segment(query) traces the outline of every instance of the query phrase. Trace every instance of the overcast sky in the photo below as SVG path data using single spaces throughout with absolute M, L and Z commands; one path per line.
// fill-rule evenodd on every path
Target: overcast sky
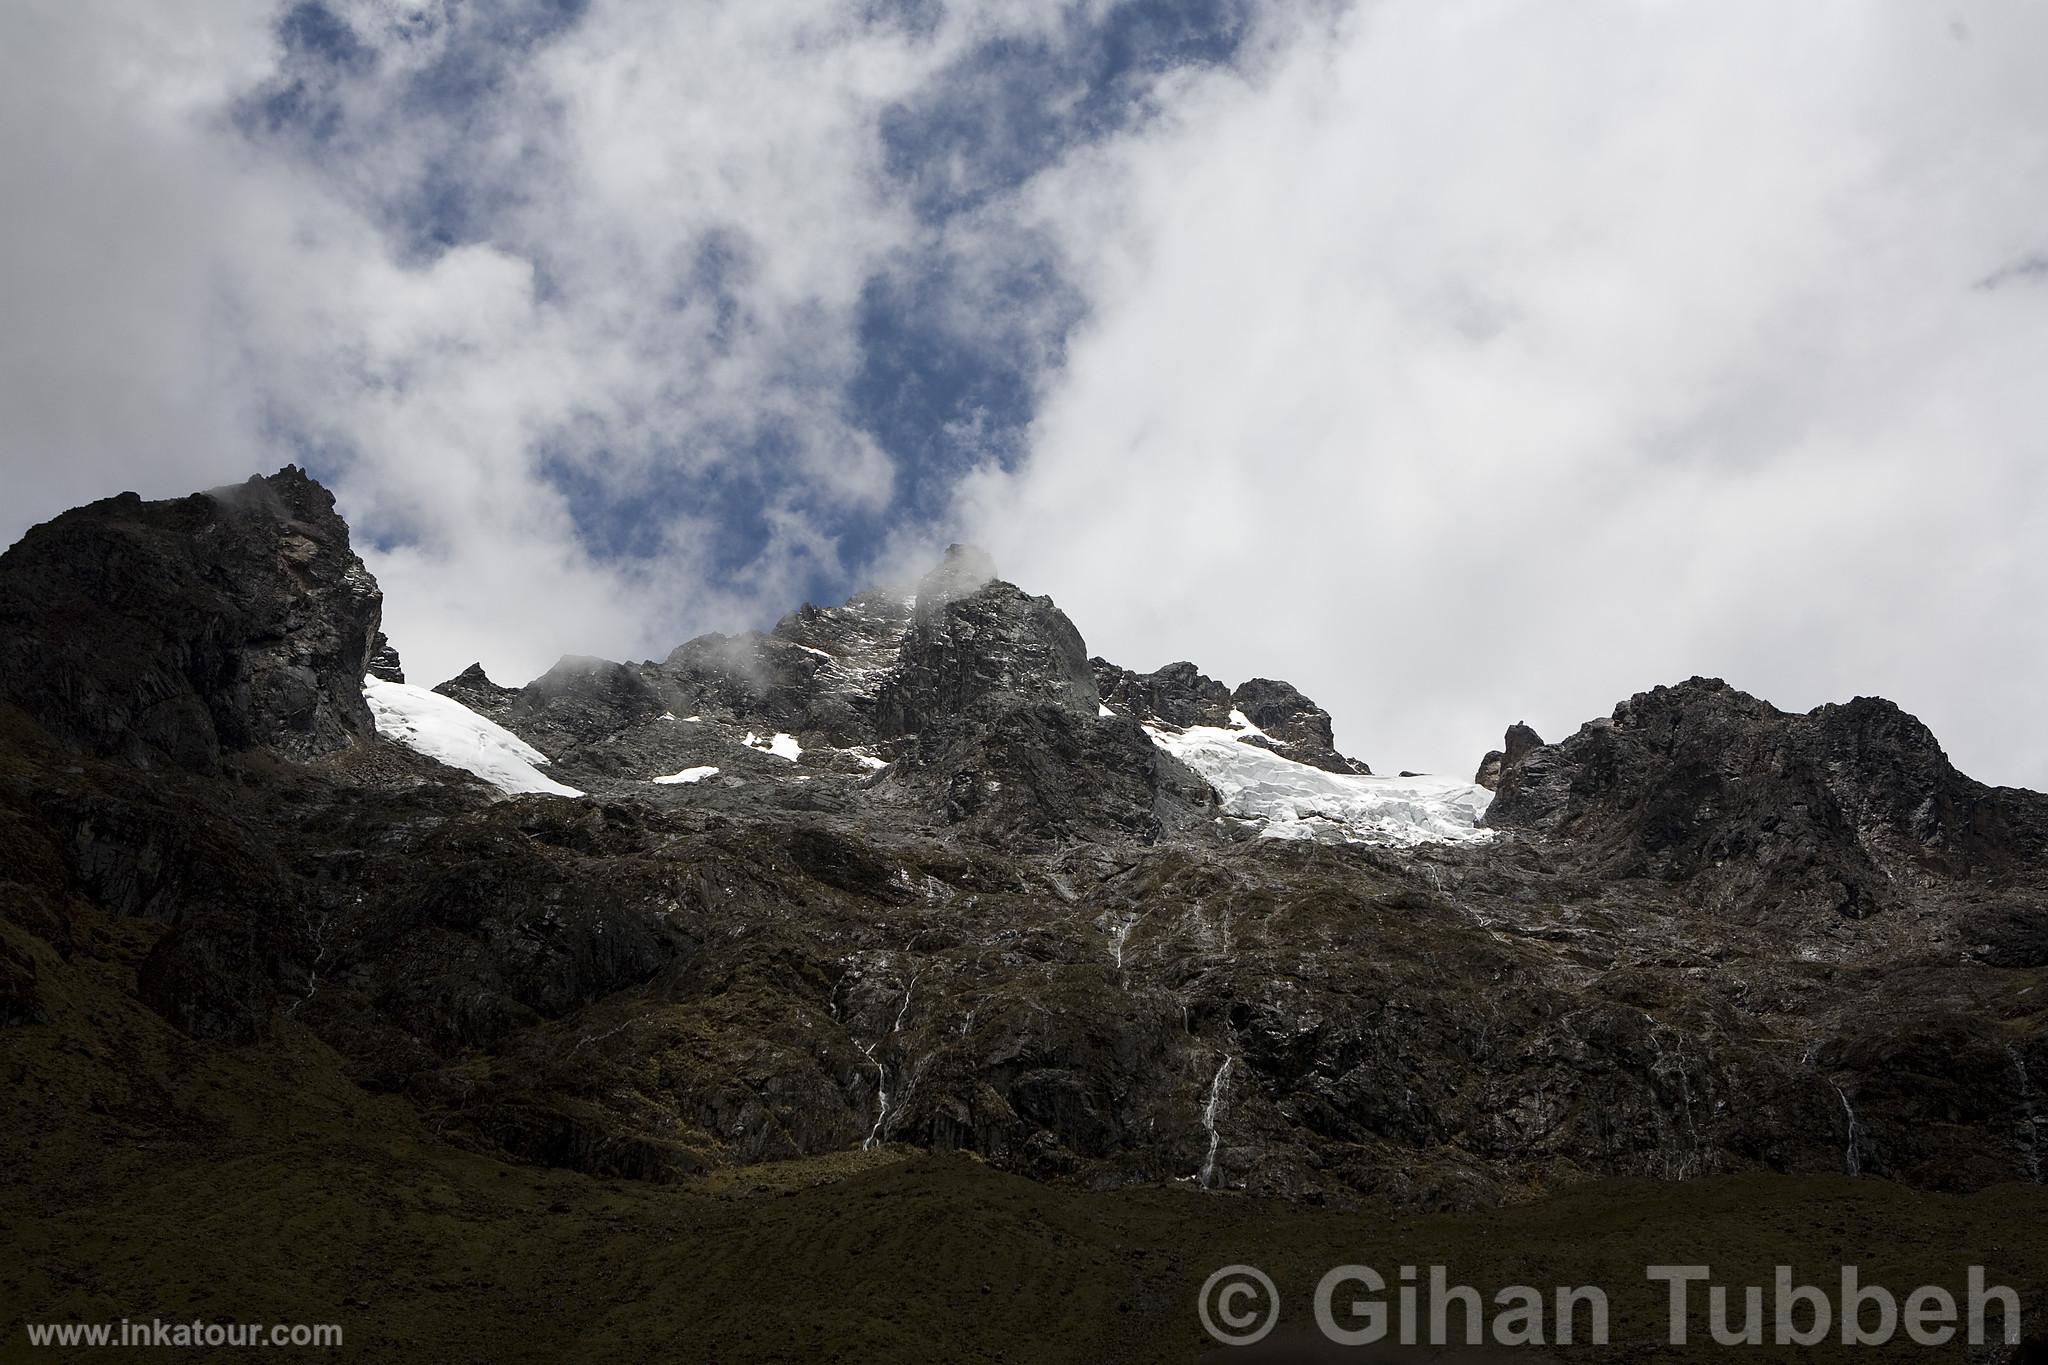
M 1924 718 L 1972 776 L 2048 789 L 2048 567 L 2048 6 L 2032 4 L 1086 0 L 733 0 L 324 0 L 12 0 L 0 17 L 0 541 L 70 505 L 130 488 L 165 497 L 301 462 L 333 486 L 387 595 L 387 629 L 420 682 L 480 659 L 500 681 L 523 682 L 565 651 L 644 658 L 700 630 L 763 625 L 804 597 L 833 601 L 962 537 L 988 545 L 1007 576 L 1062 603 L 1097 652 L 1142 670 L 1187 657 L 1220 678 L 1288 677 L 1335 713 L 1341 745 L 1379 767 L 1466 771 L 1519 718 L 1553 739 L 1644 687 L 1712 673 L 1790 709 L 1881 693 Z

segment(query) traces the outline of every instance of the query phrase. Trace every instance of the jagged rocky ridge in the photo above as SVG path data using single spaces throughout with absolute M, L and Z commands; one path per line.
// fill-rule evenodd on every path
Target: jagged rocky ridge
M 225 752 L 261 748 L 290 758 L 312 758 L 366 741 L 372 729 L 359 684 L 380 635 L 381 593 L 356 555 L 329 493 L 294 467 L 275 476 L 170 502 L 146 503 L 131 493 L 77 509 L 33 529 L 8 551 L 0 586 L 0 674 L 9 695 L 57 735 L 97 755 L 124 759 L 137 766 L 216 770 Z
M 1328 715 L 1285 683 L 1216 684 L 1185 663 L 1141 675 L 1091 657 L 1070 620 L 958 548 L 918 586 L 795 611 L 768 633 L 691 640 L 657 663 L 570 659 L 518 689 L 471 669 L 434 690 L 515 735 L 575 797 L 517 796 L 379 736 L 362 695 L 364 673 L 404 688 L 376 595 L 324 490 L 295 471 L 165 504 L 112 498 L 40 526 L 0 560 L 5 761 L 0 770 L 0 1026 L 56 1027 L 35 964 L 94 950 L 76 926 L 100 912 L 163 924 L 134 988 L 179 1029 L 227 1042 L 310 1028 L 366 1087 L 403 1094 L 449 1139 L 528 1160 L 658 1180 L 717 1165 L 892 1143 L 968 1148 L 1011 1170 L 1100 1186 L 1172 1179 L 1335 1202 L 1371 1191 L 1433 1206 L 1481 1203 L 1588 1175 L 1851 1170 L 1947 1189 L 2040 1175 L 2033 1075 L 2048 1075 L 2047 801 L 1957 775 L 1923 726 L 1879 700 L 1788 716 L 1715 681 L 1655 689 L 1553 746 L 1519 726 L 1481 769 L 1490 839 L 1361 842 L 1343 820 L 1261 820 L 1176 757 L 1192 734 L 1301 775 L 1292 789 L 1439 802 L 1443 789 L 1384 783 L 1335 750 Z

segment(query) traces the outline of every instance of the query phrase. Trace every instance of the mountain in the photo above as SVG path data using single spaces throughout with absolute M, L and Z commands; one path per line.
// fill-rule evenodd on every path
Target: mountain
M 381 626 L 381 599 L 325 489 L 291 467 L 238 487 L 155 504 L 124 494 L 39 525 L 0 558 L 0 1043 L 25 1049 L 16 1082 L 49 1096 L 48 1134 L 144 1108 L 171 1127 L 217 1123 L 216 1100 L 167 1100 L 194 1067 L 308 1056 L 322 1105 L 394 1105 L 432 1150 L 626 1180 L 685 1183 L 767 1162 L 964 1151 L 997 1170 L 1079 1192 L 1162 1185 L 1341 1207 L 1490 1210 L 1604 1178 L 1864 1174 L 1935 1192 L 2041 1180 L 2041 1119 L 2032 1078 L 2048 1072 L 2048 798 L 1964 778 L 1918 721 L 1875 698 L 1789 715 L 1713 679 L 1652 689 L 1555 745 L 1517 725 L 1473 782 L 1382 776 L 1335 749 L 1329 715 L 1284 681 L 1216 682 L 1185 662 L 1141 674 L 1093 656 L 1069 617 L 960 546 L 919 582 L 794 611 L 768 631 L 687 641 L 659 662 L 569 658 L 517 688 L 473 668 L 430 689 L 409 682 Z
M 217 771 L 224 752 L 261 748 L 288 758 L 312 759 L 366 741 L 372 729 L 359 684 L 379 635 L 382 594 L 356 555 L 329 493 L 294 467 L 275 476 L 170 502 L 146 503 L 131 493 L 80 508 L 34 528 L 7 552 L 0 580 L 0 682 L 6 697 L 84 751 L 146 768 L 166 765 L 201 772 Z

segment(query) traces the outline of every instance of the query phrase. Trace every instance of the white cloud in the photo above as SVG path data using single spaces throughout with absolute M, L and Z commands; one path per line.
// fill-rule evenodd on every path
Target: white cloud
M 514 680 L 539 672 L 561 651 L 658 656 L 689 632 L 753 622 L 793 604 L 810 568 L 837 568 L 834 545 L 811 524 L 817 513 L 884 505 L 894 483 L 891 461 L 842 411 L 837 394 L 859 359 L 851 326 L 863 279 L 917 230 L 879 191 L 879 111 L 935 72 L 968 36 L 960 27 L 926 40 L 786 2 L 674 6 L 611 0 L 509 75 L 474 138 L 473 183 L 512 188 L 492 217 L 493 246 L 456 249 L 424 267 L 377 253 L 351 271 L 322 272 L 328 289 L 268 280 L 254 295 L 288 312 L 263 330 L 316 340 L 267 390 L 301 395 L 305 418 L 335 422 L 335 442 L 357 452 L 340 492 L 368 528 L 399 528 L 406 543 L 370 557 L 387 589 L 391 635 L 421 677 L 442 677 L 475 656 Z M 652 498 L 659 479 L 730 463 L 761 485 L 768 538 L 756 561 L 737 570 L 714 564 L 702 546 L 719 528 L 687 507 L 664 513 L 660 545 L 639 559 L 594 561 L 541 461 L 562 462 L 619 503 Z M 381 132 L 364 157 L 369 203 L 397 196 L 418 159 L 391 153 L 394 134 Z M 765 475 L 755 440 L 772 431 L 784 467 Z M 707 250 L 732 281 L 704 278 Z M 337 348 L 357 367 L 330 381 Z
M 791 605 L 811 573 L 841 568 L 819 518 L 886 506 L 895 484 L 892 460 L 852 423 L 839 395 L 859 360 L 853 323 L 863 281 L 923 230 L 881 193 L 880 113 L 992 31 L 1045 24 L 1040 7 L 974 11 L 921 34 L 789 0 L 689 5 L 601 0 L 571 29 L 531 52 L 500 60 L 489 96 L 452 114 L 406 94 L 422 72 L 457 55 L 451 5 L 359 0 L 334 6 L 377 62 L 343 79 L 278 49 L 273 4 L 145 6 L 69 0 L 14 9 L 5 18 L 6 171 L 8 210 L 4 466 L 11 493 L 4 538 L 68 505 L 130 487 L 158 497 L 243 477 L 295 457 L 279 432 L 314 443 L 387 595 L 387 628 L 414 674 L 431 682 L 480 657 L 499 676 L 522 681 L 563 653 L 662 654 L 687 632 L 754 622 Z M 711 512 L 661 503 L 635 556 L 602 555 L 551 470 L 629 510 L 677 474 L 723 467 L 757 487 L 766 544 L 751 564 L 713 562 Z M 408 200 L 452 156 L 457 191 L 489 197 L 489 239 L 428 253 L 407 237 Z M 230 115 L 259 97 L 280 63 L 341 116 L 324 142 L 251 140 Z
M 30 523 L 65 507 L 128 489 L 166 496 L 245 476 L 258 459 L 252 428 L 253 394 L 228 371 L 234 341 L 216 288 L 223 259 L 215 227 L 235 202 L 233 172 L 214 155 L 205 120 L 229 92 L 268 64 L 259 4 L 138 5 L 90 0 L 11 4 L 0 24 L 0 184 L 5 184 L 4 247 L 0 254 L 0 431 L 5 489 L 0 538 L 10 541 Z
M 1033 190 L 1038 213 L 1061 237 L 1094 310 L 1038 414 L 1029 463 L 1014 476 L 987 469 L 963 491 L 963 516 L 1009 575 L 1061 600 L 1099 651 L 1143 669 L 1183 656 L 1232 681 L 1257 673 L 1289 677 L 1335 713 L 1340 740 L 1376 764 L 1465 772 L 1520 717 L 1554 738 L 1633 691 L 1705 671 L 1792 708 L 1879 692 L 1923 716 L 1974 776 L 2048 787 L 2048 717 L 2033 699 L 2048 653 L 2038 621 L 2048 540 L 2048 279 L 1972 286 L 2048 243 L 2048 91 L 2031 58 L 2048 44 L 2048 12 L 2014 3 L 1971 8 L 1966 34 L 1935 9 L 1854 6 L 1434 4 L 1387 0 L 1281 46 L 1264 67 L 1180 81 L 1165 121 L 1055 168 Z
M 799 0 L 598 0 L 572 30 L 500 64 L 488 95 L 454 113 L 400 98 L 408 80 L 454 54 L 443 0 L 337 3 L 379 60 L 373 73 L 310 88 L 343 112 L 328 143 L 267 145 L 228 117 L 280 63 L 269 0 L 23 0 L 0 14 L 0 170 L 9 251 L 0 255 L 0 540 L 68 505 L 128 488 L 165 497 L 291 459 L 284 432 L 316 443 L 389 597 L 391 634 L 423 681 L 478 659 L 517 682 L 565 651 L 657 655 L 690 631 L 763 620 L 844 567 L 825 512 L 864 507 L 883 521 L 882 567 L 907 571 L 927 536 L 903 517 L 904 475 L 844 411 L 861 288 L 894 261 L 951 257 L 946 326 L 1041 373 L 1043 401 L 1021 472 L 982 471 L 961 492 L 963 531 L 991 545 L 1007 575 L 1063 601 L 1097 649 L 1136 667 L 1191 656 L 1217 676 L 1286 675 L 1334 711 L 1343 741 L 1377 764 L 1463 772 L 1518 717 L 1553 735 L 1648 684 L 1714 672 L 1789 707 L 1880 691 L 1925 717 L 1975 775 L 2048 786 L 2048 720 L 2032 704 L 2048 641 L 2036 627 L 2048 530 L 2048 274 L 2019 267 L 2048 253 L 2048 86 L 2034 78 L 2048 13 L 2010 0 L 1948 14 L 1847 4 L 1366 4 L 1311 33 L 1274 21 L 1244 68 L 1164 77 L 1152 119 L 934 234 L 885 186 L 880 116 L 994 33 L 1054 32 L 1056 6 L 956 5 L 930 33 L 867 24 Z M 714 552 L 723 509 L 678 503 L 669 480 L 694 470 L 752 483 L 766 548 L 737 569 Z M 407 236 L 422 187 L 451 162 L 490 233 L 443 252 Z M 1047 348 L 1070 298 L 982 286 L 1039 245 L 1051 233 L 1090 316 L 1061 353 Z M 617 506 L 652 500 L 634 555 L 603 554 L 561 490 L 579 481 Z

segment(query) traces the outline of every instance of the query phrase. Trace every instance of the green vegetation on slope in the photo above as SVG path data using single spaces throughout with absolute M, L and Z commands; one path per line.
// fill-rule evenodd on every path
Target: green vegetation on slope
M 2048 1283 L 2048 1190 L 2010 1185 L 1966 1197 L 1923 1194 L 1875 1180 L 1742 1176 L 1682 1183 L 1600 1182 L 1515 1207 L 1463 1215 L 1330 1211 L 1177 1188 L 1101 1193 L 1007 1176 L 968 1158 L 868 1154 L 729 1170 L 683 1185 L 653 1185 L 508 1164 L 438 1141 L 401 1098 L 368 1096 L 345 1079 L 335 1056 L 296 1025 L 246 1049 L 195 1044 L 175 1034 L 122 987 L 155 930 L 129 920 L 83 923 L 102 953 L 63 959 L 9 925 L 0 934 L 34 955 L 50 1021 L 0 1031 L 12 1111 L 0 1139 L 8 1179 L 0 1196 L 0 1356 L 27 1359 L 25 1321 L 138 1319 L 342 1323 L 346 1358 L 460 1361 L 1187 1361 L 1205 1354 L 1195 1294 L 1213 1268 L 1244 1261 L 1270 1272 L 1290 1304 L 1284 1327 L 1304 1327 L 1315 1280 L 1339 1263 L 1443 1265 L 1474 1286 L 1599 1284 L 1615 1297 L 1614 1346 L 1582 1358 L 1645 1361 L 1699 1357 L 1660 1346 L 1663 1290 L 1642 1279 L 1647 1263 L 1708 1263 L 1722 1283 L 1766 1283 L 1780 1261 L 1826 1286 L 1844 1261 L 1860 1265 L 1865 1281 L 1905 1290 L 1933 1280 L 1959 1290 L 1966 1265 L 2020 1286 Z M 1801 1358 L 1924 1358 L 1928 1352 L 1836 1351 Z

